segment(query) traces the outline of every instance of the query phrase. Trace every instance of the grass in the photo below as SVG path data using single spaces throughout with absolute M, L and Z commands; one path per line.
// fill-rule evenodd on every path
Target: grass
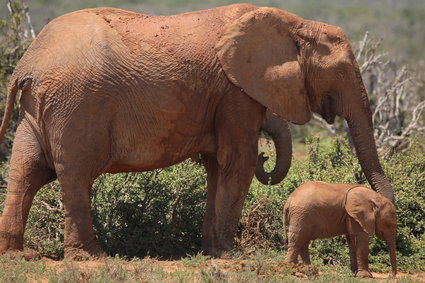
M 369 280 L 354 278 L 347 268 L 339 266 L 313 266 L 291 265 L 284 263 L 283 254 L 274 252 L 261 252 L 251 256 L 233 255 L 226 259 L 213 259 L 200 254 L 188 256 L 176 261 L 166 261 L 150 258 L 127 260 L 116 257 L 110 257 L 97 261 L 78 262 L 69 260 L 57 261 L 46 259 L 28 262 L 22 259 L 12 258 L 6 256 L 0 257 L 0 282 L 395 282 L 391 278 Z M 399 276 L 397 282 L 423 282 L 424 278 L 422 274 Z

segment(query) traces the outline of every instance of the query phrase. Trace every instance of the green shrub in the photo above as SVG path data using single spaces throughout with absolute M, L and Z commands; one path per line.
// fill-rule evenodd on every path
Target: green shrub
M 41 252 L 43 255 L 63 257 L 64 223 L 63 205 L 61 200 L 60 185 L 56 182 L 54 182 L 45 186 L 38 192 L 30 211 L 27 227 L 25 233 L 25 238 L 26 246 Z
M 24 21 L 25 16 L 22 1 L 10 1 L 11 12 L 6 19 L 1 18 L 0 21 L 0 99 L 0 115 L 2 118 L 5 107 L 8 80 L 20 58 L 22 57 L 26 49 L 32 41 L 25 34 L 23 28 Z M 15 105 L 11 121 L 10 121 L 8 130 L 4 139 L 6 141 L 4 144 L 6 148 L 10 149 L 12 145 L 13 137 L 19 121 L 19 112 L 18 105 Z M 7 154 L 7 150 L 0 147 L 0 159 L 4 160 Z M 2 4 L 2 8 L 6 9 L 4 4 Z
M 186 161 L 173 167 L 142 173 L 106 174 L 97 179 L 93 187 L 92 203 L 95 227 L 99 243 L 111 255 L 118 255 L 130 257 L 142 257 L 146 255 L 168 257 L 195 253 L 201 249 L 201 231 L 205 202 L 206 175 L 204 169 L 196 163 Z M 282 207 L 289 194 L 298 186 L 309 180 L 319 180 L 331 182 L 366 182 L 357 160 L 345 140 L 340 137 L 329 142 L 319 143 L 319 139 L 309 139 L 307 144 L 309 155 L 303 159 L 295 159 L 286 179 L 277 186 L 264 186 L 254 179 L 246 201 L 236 241 L 238 249 L 247 254 L 252 254 L 265 249 L 280 251 L 286 249 L 282 231 Z M 386 160 L 382 160 L 383 166 L 395 190 L 398 221 L 397 250 L 400 270 L 424 270 L 425 262 L 425 238 L 424 234 L 425 204 L 424 192 L 425 184 L 424 166 L 425 162 L 421 141 L 417 139 L 412 148 L 403 153 L 394 154 Z M 63 213 L 59 185 L 55 182 L 43 188 L 37 195 L 30 213 L 25 238 L 27 246 L 37 249 L 45 255 L 63 255 Z M 310 250 L 313 262 L 317 264 L 340 264 L 348 267 L 349 257 L 345 237 L 341 236 L 332 239 L 316 240 L 311 246 Z M 389 263 L 387 244 L 372 236 L 370 247 L 370 261 L 373 270 L 389 272 Z M 0 173 L 4 176 L 8 165 L 3 165 Z M 4 194 L 0 194 L 0 207 L 3 203 Z
M 112 255 L 118 254 L 130 257 L 142 257 L 147 255 L 168 257 L 182 255 L 199 251 L 201 244 L 201 231 L 205 202 L 205 183 L 206 177 L 203 169 L 196 163 L 187 161 L 175 166 L 145 173 L 107 174 L 100 177 L 93 187 L 93 199 L 92 204 L 96 228 L 100 243 L 107 252 Z

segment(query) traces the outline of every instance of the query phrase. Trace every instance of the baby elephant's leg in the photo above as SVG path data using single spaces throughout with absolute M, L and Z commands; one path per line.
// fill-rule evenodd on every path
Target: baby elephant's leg
M 287 255 L 285 261 L 287 262 L 294 263 L 298 263 L 298 256 L 300 256 L 303 263 L 308 264 L 310 264 L 310 260 L 309 256 L 308 247 L 310 240 L 303 237 L 301 236 L 303 235 L 302 231 L 293 232 L 289 226 L 288 237 L 288 250 Z
M 356 274 L 358 268 L 357 266 L 357 262 L 355 248 L 355 244 L 352 238 L 349 238 L 351 237 L 347 235 L 346 238 L 347 238 L 347 242 L 349 246 L 350 260 L 350 268 L 352 273 L 355 274 Z
M 309 265 L 311 264 L 309 254 L 309 242 L 306 242 L 300 249 L 300 253 L 301 259 L 303 263 Z

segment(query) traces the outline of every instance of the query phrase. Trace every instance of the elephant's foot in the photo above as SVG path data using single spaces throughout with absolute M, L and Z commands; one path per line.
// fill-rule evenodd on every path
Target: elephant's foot
M 34 261 L 42 259 L 40 253 L 32 249 L 26 248 L 23 250 L 7 250 L 6 252 L 2 253 L 2 255 L 11 259 L 24 259 L 28 261 Z
M 11 252 L 14 253 L 18 252 L 23 251 L 23 235 L 19 235 L 19 233 L 11 233 L 6 231 L 8 230 L 2 229 L 0 227 L 0 254 L 3 254 Z
M 364 278 L 373 278 L 372 274 L 367 270 L 358 270 L 355 275 L 355 277 Z
M 218 244 L 216 245 L 203 244 L 203 254 L 206 255 L 216 258 L 224 258 L 228 257 L 228 256 L 234 248 L 233 243 L 232 241 L 222 241 L 218 242 L 217 240 Z
M 65 247 L 65 251 L 64 254 L 65 258 L 67 258 L 72 259 L 77 261 L 94 260 L 102 258 L 107 256 L 107 254 L 99 247 L 97 243 L 94 242 L 94 243 L 85 247 L 81 248 L 69 247 Z

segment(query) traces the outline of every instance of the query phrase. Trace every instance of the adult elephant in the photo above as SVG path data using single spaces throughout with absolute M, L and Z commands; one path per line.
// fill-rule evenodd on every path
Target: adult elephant
M 46 25 L 19 62 L 10 80 L 8 98 L 0 135 L 5 133 L 18 89 L 22 89 L 21 104 L 21 122 L 15 134 L 5 206 L 0 222 L 0 252 L 23 249 L 24 228 L 33 198 L 40 187 L 57 178 L 61 184 L 65 214 L 65 257 L 73 257 L 82 253 L 97 256 L 102 254 L 93 232 L 89 193 L 93 181 L 104 172 L 146 171 L 175 164 L 197 153 L 202 153 L 208 178 L 206 211 L 203 228 L 203 251 L 214 256 L 232 248 L 232 241 L 248 189 L 256 167 L 258 133 L 267 109 L 283 119 L 298 124 L 309 122 L 312 111 L 319 113 L 331 124 L 337 114 L 348 121 L 362 169 L 374 189 L 393 200 L 393 191 L 380 166 L 374 141 L 370 108 L 357 63 L 346 37 L 340 28 L 317 22 L 304 20 L 288 12 L 273 8 L 261 8 L 245 3 L 171 16 L 153 16 L 110 8 L 87 9 L 63 15 Z

